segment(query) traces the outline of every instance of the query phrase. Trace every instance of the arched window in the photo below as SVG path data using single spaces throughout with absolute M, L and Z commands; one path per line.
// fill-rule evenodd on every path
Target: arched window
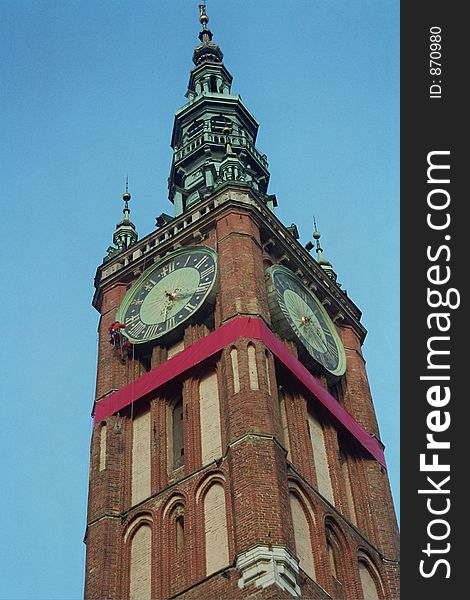
M 107 437 L 107 425 L 105 421 L 100 430 L 100 452 L 99 467 L 99 471 L 103 471 L 106 467 L 106 459 Z
M 177 553 L 184 551 L 184 514 L 180 513 L 175 520 L 175 528 L 176 550 Z
M 358 557 L 358 563 L 359 573 L 363 594 L 364 600 L 378 600 L 382 598 L 381 589 L 381 580 L 378 572 L 364 552 L 359 552 Z
M 229 554 L 225 492 L 222 483 L 213 483 L 205 495 L 204 500 L 204 517 L 205 539 L 206 567 L 206 575 L 213 573 L 229 564 Z
M 250 343 L 248 346 L 248 361 L 249 375 L 250 389 L 254 390 L 258 390 L 259 388 L 258 374 L 256 360 L 256 350 L 254 345 Z
M 152 596 L 151 590 L 152 556 L 151 540 L 152 536 L 151 527 L 145 524 L 140 526 L 131 538 L 130 559 L 130 600 L 150 600 Z
M 338 591 L 339 589 L 338 583 L 344 585 L 344 576 L 342 560 L 342 548 L 340 544 L 339 539 L 331 524 L 327 522 L 326 527 L 326 536 L 328 560 L 331 575 L 333 579 L 333 590 Z
M 313 551 L 311 541 L 311 533 L 310 524 L 303 506 L 296 494 L 290 492 L 290 503 L 293 523 L 296 552 L 299 559 L 300 568 L 314 580 L 315 578 L 315 567 L 313 555 Z
M 233 383 L 234 393 L 238 393 L 240 390 L 239 368 L 238 363 L 238 354 L 237 350 L 234 346 L 230 352 L 231 363 L 232 367 Z
M 172 464 L 174 470 L 184 465 L 184 439 L 183 416 L 183 404 L 181 396 L 176 399 L 171 408 L 171 421 L 172 443 Z

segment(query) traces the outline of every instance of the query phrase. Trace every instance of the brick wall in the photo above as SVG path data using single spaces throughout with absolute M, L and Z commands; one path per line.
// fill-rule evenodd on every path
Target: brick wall
M 282 546 L 296 556 L 289 492 L 297 494 L 313 517 L 311 536 L 317 582 L 313 581 L 301 570 L 297 578 L 303 598 L 362 598 L 357 557 L 363 551 L 381 577 L 385 599 L 398 598 L 397 552 L 398 546 L 395 517 L 386 472 L 329 419 L 328 414 L 276 362 L 260 341 L 239 340 L 210 363 L 137 404 L 106 420 L 106 467 L 100 471 L 102 448 L 101 424 L 95 424 L 91 443 L 85 598 L 92 600 L 129 598 L 130 549 L 132 537 L 140 525 L 152 527 L 152 598 L 286 598 L 292 595 L 276 586 L 238 588 L 239 573 L 235 567 L 236 556 L 258 544 Z M 277 259 L 263 254 L 258 223 L 248 207 L 230 208 L 216 217 L 202 242 L 219 252 L 218 294 L 213 312 L 216 326 L 239 314 L 257 315 L 270 322 L 263 268 Z M 102 290 L 96 399 L 136 379 L 146 370 L 137 355 L 121 364 L 108 341 L 108 328 L 128 287 L 124 282 Z M 347 356 L 347 369 L 339 401 L 367 430 L 379 435 L 358 334 L 349 326 L 340 329 Z M 214 483 L 222 486 L 225 497 L 228 556 L 226 568 L 207 577 L 206 566 L 204 507 L 205 495 Z M 203 466 L 199 396 L 200 379 L 212 372 L 216 374 L 220 406 L 221 456 Z M 146 410 L 150 416 L 150 495 L 137 505 L 132 505 L 132 420 Z M 329 503 L 318 491 L 318 479 L 307 421 L 309 408 L 322 422 L 334 503 Z M 184 466 L 173 471 L 168 447 L 171 401 L 182 393 L 184 432 Z M 338 580 L 331 575 L 327 551 L 326 525 L 333 529 L 338 548 Z M 208 320 L 188 324 L 183 335 L 185 348 L 209 333 Z M 277 386 L 282 386 L 290 447 L 288 460 L 284 444 Z M 151 366 L 156 367 L 168 358 L 165 343 L 153 347 Z M 176 517 L 184 517 L 184 546 L 177 545 Z M 232 350 L 236 349 L 238 382 L 235 387 Z M 351 480 L 349 505 L 344 472 L 345 464 Z M 249 366 L 248 345 L 255 347 L 255 362 Z M 352 525 L 351 496 L 354 503 L 357 525 Z M 293 353 L 298 352 L 294 343 L 286 342 Z M 254 386 L 253 368 L 259 385 Z

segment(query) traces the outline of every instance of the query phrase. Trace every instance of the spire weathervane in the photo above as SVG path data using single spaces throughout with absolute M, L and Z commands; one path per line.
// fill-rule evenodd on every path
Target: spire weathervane
M 206 5 L 205 0 L 203 4 L 199 4 L 199 11 L 200 15 L 199 20 L 203 27 L 204 30 L 205 28 L 206 30 L 209 19 L 206 13 Z

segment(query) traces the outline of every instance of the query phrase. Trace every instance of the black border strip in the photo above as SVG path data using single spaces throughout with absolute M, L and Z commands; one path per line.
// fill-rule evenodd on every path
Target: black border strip
M 464 63 L 468 54 L 469 27 L 462 14 L 466 4 L 429 0 L 423 2 L 401 2 L 401 453 L 402 475 L 401 508 L 402 600 L 457 598 L 465 596 L 467 552 L 462 544 L 470 530 L 466 517 L 468 467 L 466 459 L 468 451 L 464 446 L 469 399 L 464 386 L 468 351 L 465 346 L 468 323 L 465 317 L 467 266 L 469 230 L 465 213 L 468 193 L 463 187 L 468 169 L 465 159 L 468 154 L 464 138 L 469 119 L 463 108 L 469 70 Z M 434 440 L 450 443 L 450 448 L 427 449 L 427 435 L 432 433 Z M 428 465 L 435 461 L 440 465 L 435 471 L 420 469 L 420 454 L 426 455 L 422 462 Z M 449 169 L 433 168 L 428 172 L 429 163 L 449 166 Z M 440 35 L 439 48 L 430 44 L 439 42 L 432 35 Z M 432 354 L 436 349 L 450 354 Z

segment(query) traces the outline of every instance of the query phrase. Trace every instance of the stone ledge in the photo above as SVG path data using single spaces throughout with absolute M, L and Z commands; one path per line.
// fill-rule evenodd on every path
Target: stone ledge
M 299 572 L 299 563 L 297 558 L 284 546 L 273 545 L 270 547 L 263 544 L 259 544 L 247 551 L 238 555 L 236 561 L 236 567 L 240 573 L 240 577 L 238 583 L 238 587 L 242 589 L 250 585 L 264 588 L 271 585 L 275 585 L 288 592 L 294 597 L 300 597 L 300 588 L 297 584 L 297 575 Z

